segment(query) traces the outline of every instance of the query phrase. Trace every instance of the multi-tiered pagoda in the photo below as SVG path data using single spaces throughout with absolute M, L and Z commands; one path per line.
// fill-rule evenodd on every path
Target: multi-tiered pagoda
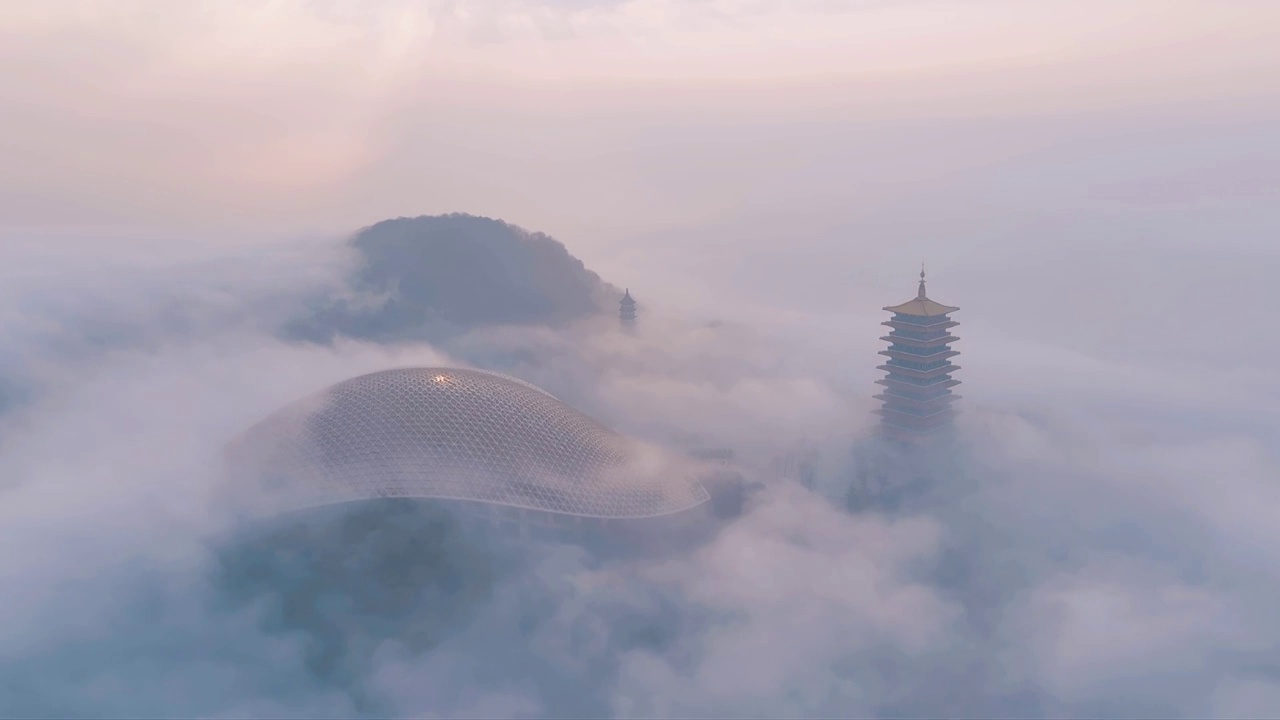
M 889 347 L 879 353 L 890 359 L 878 368 L 887 375 L 876 382 L 886 389 L 874 397 L 883 403 L 875 412 L 881 416 L 881 429 L 889 438 L 911 442 L 922 440 L 948 427 L 954 414 L 952 402 L 960 397 L 950 390 L 961 382 L 951 376 L 958 368 L 950 359 L 960 353 L 950 347 L 957 338 L 949 330 L 959 324 L 948 316 L 960 308 L 937 303 L 926 296 L 925 273 L 921 270 L 917 297 L 907 302 L 883 308 L 893 314 L 891 319 L 882 323 L 893 330 L 881 339 L 890 343 Z
M 620 302 L 620 320 L 623 330 L 629 332 L 634 330 L 636 323 L 636 303 L 629 293 L 629 288 L 624 292 L 624 296 Z

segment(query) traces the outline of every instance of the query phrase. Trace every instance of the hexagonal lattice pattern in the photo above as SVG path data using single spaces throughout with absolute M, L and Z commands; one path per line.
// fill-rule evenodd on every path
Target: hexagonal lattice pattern
M 412 368 L 378 372 L 347 380 L 286 408 L 251 429 L 231 449 L 232 460 L 242 467 L 247 463 L 272 486 L 288 494 L 290 505 L 301 506 L 377 497 L 410 497 L 467 500 L 588 517 L 621 518 L 665 515 L 697 506 L 710 498 L 698 481 L 681 473 L 640 472 L 632 442 L 526 382 L 496 373 L 448 368 Z

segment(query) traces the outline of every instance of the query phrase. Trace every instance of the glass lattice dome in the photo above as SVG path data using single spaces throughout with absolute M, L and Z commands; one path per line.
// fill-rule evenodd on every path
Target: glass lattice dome
M 229 449 L 230 460 L 241 474 L 254 474 L 293 508 L 381 497 L 429 498 L 480 502 L 530 510 L 594 518 L 639 518 L 674 514 L 708 501 L 708 493 L 681 462 L 668 462 L 525 381 L 492 372 L 449 368 L 409 368 L 376 372 L 347 380 L 284 408 L 244 433 Z

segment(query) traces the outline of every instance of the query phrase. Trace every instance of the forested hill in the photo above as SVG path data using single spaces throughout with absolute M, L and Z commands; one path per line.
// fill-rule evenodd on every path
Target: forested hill
M 462 214 L 389 219 L 360 230 L 351 240 L 360 262 L 349 283 L 359 301 L 326 302 L 315 308 L 315 314 L 292 325 L 289 334 L 318 340 L 341 334 L 379 340 L 418 339 L 445 332 L 499 324 L 560 324 L 613 308 L 617 293 L 556 240 L 544 234 L 531 232 L 500 220 Z

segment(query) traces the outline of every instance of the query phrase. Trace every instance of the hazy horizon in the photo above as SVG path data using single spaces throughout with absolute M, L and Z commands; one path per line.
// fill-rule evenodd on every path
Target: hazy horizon
M 110 4 L 52 0 L 11 3 L 0 11 L 6 132 L 0 143 L 0 225 L 7 238 L 34 236 L 63 252 L 87 252 L 85 235 L 168 237 L 198 257 L 297 237 L 343 236 L 386 217 L 461 212 L 500 218 L 554 236 L 605 277 L 684 307 L 714 305 L 716 297 L 748 284 L 772 306 L 810 296 L 848 311 L 906 291 L 921 260 L 960 295 L 998 281 L 1016 295 L 1048 280 L 1028 250 L 1122 257 L 1160 285 L 1169 264 L 1197 264 L 1205 252 L 1276 266 L 1280 78 L 1270 46 L 1280 9 L 1267 2 L 934 2 L 662 2 L 257 2 L 241 0 L 202 6 L 144 0 Z M 785 277 L 820 272 L 800 290 Z

